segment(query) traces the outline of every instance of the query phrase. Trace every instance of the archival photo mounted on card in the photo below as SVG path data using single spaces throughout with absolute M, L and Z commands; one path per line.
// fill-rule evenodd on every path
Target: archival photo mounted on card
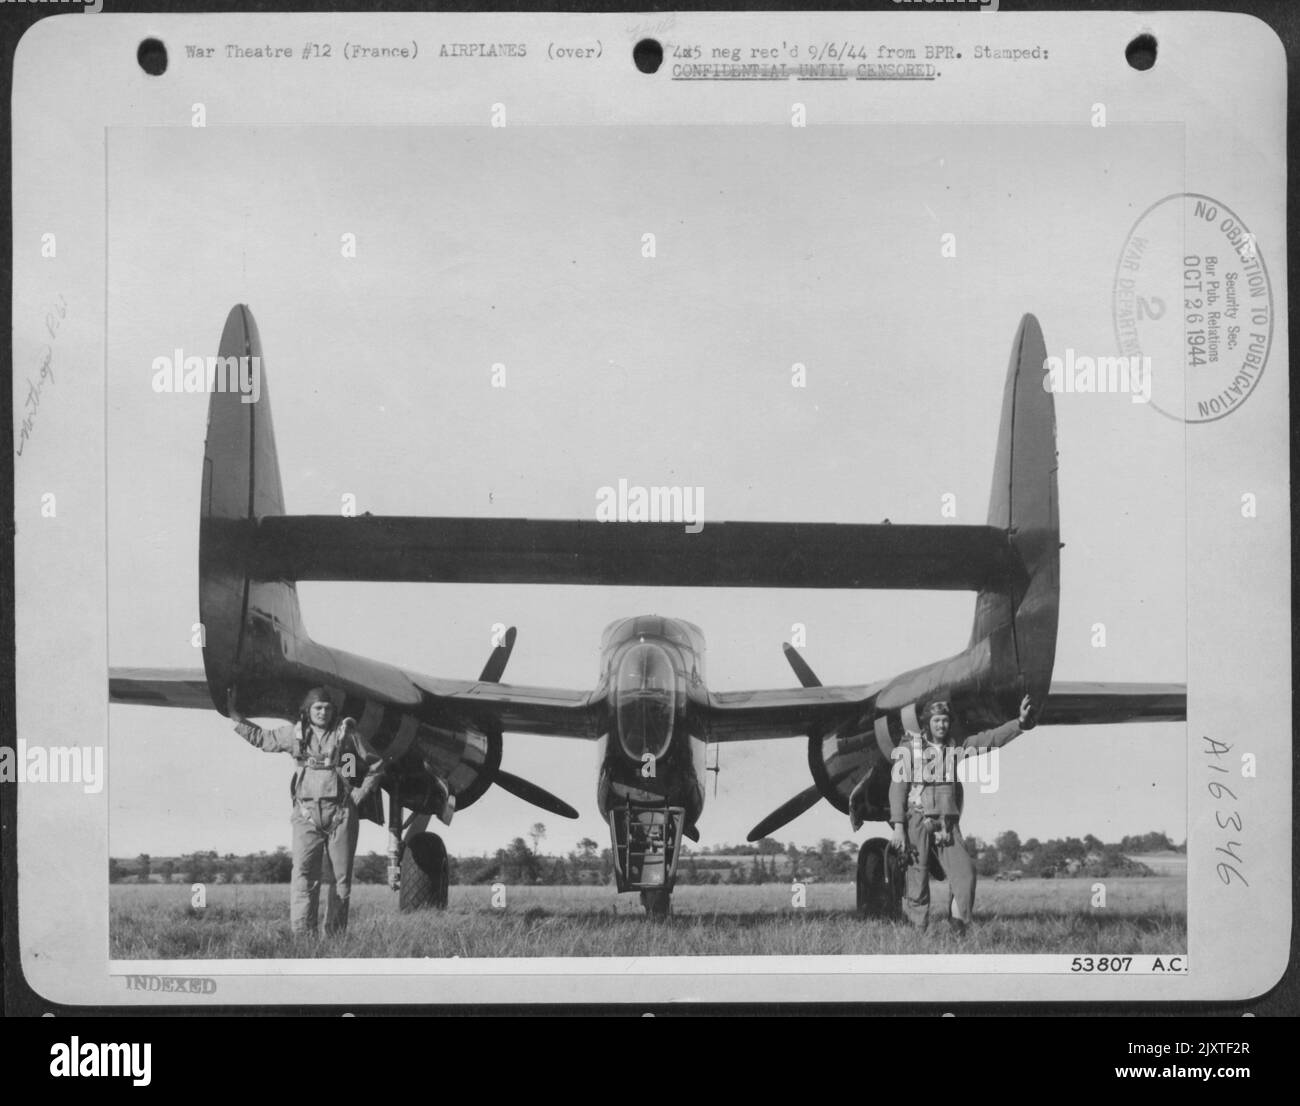
M 26 982 L 51 1003 L 121 1005 L 1234 1000 L 1265 993 L 1285 970 L 1290 934 L 1291 709 L 1284 48 L 1264 22 L 1230 14 L 992 13 L 933 13 L 57 16 L 31 28 L 14 58 L 14 404 L 18 728 L 4 768 L 17 783 L 18 945 Z

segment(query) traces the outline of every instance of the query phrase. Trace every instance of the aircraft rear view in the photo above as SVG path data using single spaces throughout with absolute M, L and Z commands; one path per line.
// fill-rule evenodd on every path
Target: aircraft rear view
M 433 817 L 449 824 L 494 785 L 558 817 L 578 817 L 568 802 L 505 770 L 507 732 L 597 742 L 596 806 L 608 824 L 619 891 L 638 891 L 650 916 L 668 915 L 683 837 L 700 838 L 709 744 L 772 738 L 805 739 L 812 784 L 761 821 L 749 838 L 765 837 L 823 800 L 862 821 L 886 820 L 891 757 L 906 733 L 919 730 L 918 709 L 937 695 L 949 700 L 958 736 L 1006 721 L 1028 694 L 1048 725 L 1185 719 L 1185 689 L 1170 685 L 1066 685 L 1052 682 L 1060 593 L 1056 434 L 1053 394 L 1043 387 L 1044 340 L 1036 318 L 1025 314 L 1015 336 L 1005 387 L 986 525 L 889 525 L 717 522 L 689 534 L 679 524 L 478 518 L 346 518 L 286 515 L 260 337 L 250 309 L 238 304 L 227 317 L 218 356 L 246 363 L 258 374 L 258 394 L 212 391 L 203 468 L 198 593 L 205 638 L 203 672 L 115 669 L 109 674 L 112 701 L 226 711 L 230 694 L 243 714 L 292 718 L 307 687 L 329 687 L 343 716 L 353 718 L 365 748 L 385 761 L 390 877 L 404 910 L 447 905 L 447 848 L 427 827 Z M 477 679 L 430 677 L 315 643 L 303 624 L 294 582 L 300 579 L 661 586 L 951 589 L 976 592 L 976 612 L 967 648 L 940 661 L 873 683 L 824 686 L 807 660 L 785 647 L 800 687 L 712 693 L 705 680 L 703 632 L 689 623 L 653 615 L 620 620 L 603 635 L 597 683 L 587 691 L 513 685 L 501 681 L 516 639 L 513 627 L 496 643 Z M 866 841 L 859 856 L 858 905 L 864 914 L 894 912 L 880 838 Z

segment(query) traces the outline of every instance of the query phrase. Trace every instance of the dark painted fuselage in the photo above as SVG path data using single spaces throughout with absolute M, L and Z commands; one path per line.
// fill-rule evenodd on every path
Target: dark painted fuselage
M 702 711 L 708 704 L 704 668 L 704 638 L 698 627 L 681 620 L 652 616 L 637 616 L 612 623 L 601 637 L 601 688 L 609 705 L 598 741 L 599 770 L 596 802 L 603 818 L 616 808 L 683 807 L 687 827 L 696 825 L 704 804 L 707 725 Z

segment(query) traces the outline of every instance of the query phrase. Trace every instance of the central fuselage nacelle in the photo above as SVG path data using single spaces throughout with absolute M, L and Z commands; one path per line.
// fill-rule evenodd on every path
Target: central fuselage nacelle
M 706 744 L 710 737 L 703 632 L 689 622 L 643 615 L 613 623 L 602 637 L 601 691 L 606 698 L 606 728 L 599 736 L 598 808 L 605 819 L 616 810 L 673 807 L 684 809 L 687 828 L 697 825 L 706 795 Z M 861 714 L 825 731 L 809 733 L 808 760 L 813 778 L 828 801 L 846 813 L 851 790 L 868 774 L 879 777 L 879 785 L 870 789 L 874 817 L 883 818 L 892 753 L 907 732 L 920 730 L 919 711 L 926 701 L 944 697 L 952 706 L 955 736 L 961 737 L 1013 717 L 1024 685 L 1012 661 L 1008 629 L 1000 626 L 956 656 L 895 676 L 863 703 Z
M 602 637 L 601 685 L 607 697 L 607 727 L 597 742 L 599 766 L 597 800 L 601 816 L 608 819 L 611 810 L 674 807 L 683 809 L 687 827 L 695 826 L 704 806 L 707 727 L 697 706 L 708 702 L 704 674 L 704 640 L 699 628 L 679 620 L 643 615 L 613 623 Z

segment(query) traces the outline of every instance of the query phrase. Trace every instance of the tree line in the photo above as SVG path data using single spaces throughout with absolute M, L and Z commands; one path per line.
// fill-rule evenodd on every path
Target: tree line
M 1186 853 L 1186 842 L 1176 846 L 1164 833 L 1154 832 L 1137 836 L 1124 836 L 1119 843 L 1106 844 L 1090 833 L 1082 838 L 1069 837 L 1044 841 L 1032 837 L 1022 842 L 1016 831 L 1005 831 L 989 844 L 975 837 L 965 838 L 967 851 L 975 861 L 977 875 L 994 876 L 1013 873 L 1030 878 L 1046 878 L 1108 876 L 1142 876 L 1155 874 L 1150 868 L 1133 857 L 1156 852 Z
M 1152 874 L 1151 869 L 1132 857 L 1153 852 L 1186 853 L 1186 842 L 1176 846 L 1163 832 L 1124 837 L 1117 843 L 1105 844 L 1093 835 L 1038 841 L 1007 830 L 990 843 L 972 835 L 963 839 L 981 877 L 1012 873 L 1033 879 Z M 680 884 L 761 884 L 792 881 L 845 882 L 855 878 L 859 842 L 821 839 L 816 846 L 801 846 L 765 838 L 754 844 L 692 847 L 684 843 L 676 880 Z M 450 857 L 449 881 L 459 884 L 607 885 L 614 881 L 614 853 L 591 838 L 583 838 L 576 849 L 564 855 L 546 855 L 539 850 L 546 829 L 539 823 L 529 833 L 533 846 L 519 836 L 491 855 Z M 133 859 L 109 858 L 109 883 L 289 883 L 293 858 L 282 846 L 271 853 L 220 856 L 214 851 L 155 858 L 143 853 Z M 383 884 L 387 879 L 387 858 L 373 851 L 355 858 L 354 882 Z

